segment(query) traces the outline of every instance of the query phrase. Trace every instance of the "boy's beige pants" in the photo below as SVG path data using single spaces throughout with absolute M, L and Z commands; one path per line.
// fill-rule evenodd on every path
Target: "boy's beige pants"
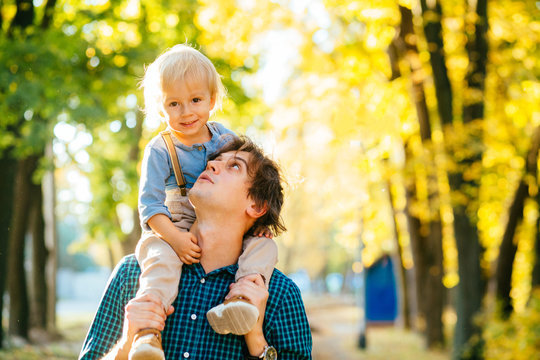
M 139 264 L 141 268 L 140 285 L 137 296 L 150 293 L 156 295 L 162 302 L 164 308 L 168 309 L 178 294 L 178 287 L 182 270 L 182 263 L 175 252 L 169 244 L 155 235 L 152 231 L 144 231 L 138 243 L 135 252 Z M 258 237 L 250 236 L 243 239 L 243 251 L 238 260 L 239 267 L 235 278 L 237 280 L 244 276 L 251 274 L 260 274 L 264 277 L 267 286 L 277 261 L 277 245 L 273 240 L 265 237 Z M 172 215 L 172 223 L 181 231 L 188 231 L 195 220 L 195 212 L 186 195 L 182 196 L 179 189 L 168 190 L 165 203 Z

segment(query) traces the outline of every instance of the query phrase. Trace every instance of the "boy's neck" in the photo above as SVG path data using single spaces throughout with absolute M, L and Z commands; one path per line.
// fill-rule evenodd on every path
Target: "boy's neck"
M 190 231 L 194 234 L 198 241 L 198 244 L 201 249 L 201 255 L 200 262 L 206 273 L 222 267 L 228 266 L 236 263 L 242 251 L 243 231 L 230 219 L 222 221 L 214 219 L 204 219 L 197 218 Z

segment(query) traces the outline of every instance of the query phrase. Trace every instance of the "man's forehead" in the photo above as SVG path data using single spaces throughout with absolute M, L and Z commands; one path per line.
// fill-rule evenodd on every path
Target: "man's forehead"
M 247 152 L 243 151 L 230 151 L 219 154 L 216 158 L 228 159 L 235 158 L 240 158 L 244 160 L 248 163 L 251 158 L 251 154 Z

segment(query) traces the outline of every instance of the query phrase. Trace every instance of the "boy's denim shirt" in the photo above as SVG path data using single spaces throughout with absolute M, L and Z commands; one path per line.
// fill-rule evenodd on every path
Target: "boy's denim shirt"
M 164 214 L 171 218 L 171 214 L 165 205 L 166 190 L 174 189 L 177 185 L 167 149 L 162 137 L 158 134 L 146 146 L 142 163 L 139 190 L 138 208 L 142 228 L 147 231 L 151 230 L 147 223 L 150 218 L 157 214 Z M 227 142 L 230 135 L 236 135 L 232 131 L 226 128 L 222 124 L 215 122 L 208 122 L 207 125 L 212 136 L 211 140 L 202 144 L 195 144 L 191 146 L 183 145 L 174 135 L 172 137 L 180 164 L 186 181 L 186 188 L 191 189 L 198 177 L 206 167 L 209 156 L 215 152 Z

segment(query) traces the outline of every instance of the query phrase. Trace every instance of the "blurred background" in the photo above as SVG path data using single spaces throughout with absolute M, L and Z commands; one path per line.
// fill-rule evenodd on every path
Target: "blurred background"
M 279 269 L 290 275 L 302 290 L 314 339 L 313 359 L 540 359 L 540 200 L 538 171 L 540 139 L 540 1 L 498 0 L 338 0 L 1 0 L 0 9 L 0 285 L 0 359 L 76 359 L 112 267 L 124 256 L 132 252 L 140 234 L 137 209 L 139 166 L 145 144 L 165 126 L 144 118 L 142 94 L 138 86 L 145 67 L 167 48 L 179 43 L 191 43 L 214 62 L 228 91 L 227 101 L 213 119 L 253 138 L 281 164 L 288 183 L 284 219 L 289 231 L 277 238 L 280 254 Z

